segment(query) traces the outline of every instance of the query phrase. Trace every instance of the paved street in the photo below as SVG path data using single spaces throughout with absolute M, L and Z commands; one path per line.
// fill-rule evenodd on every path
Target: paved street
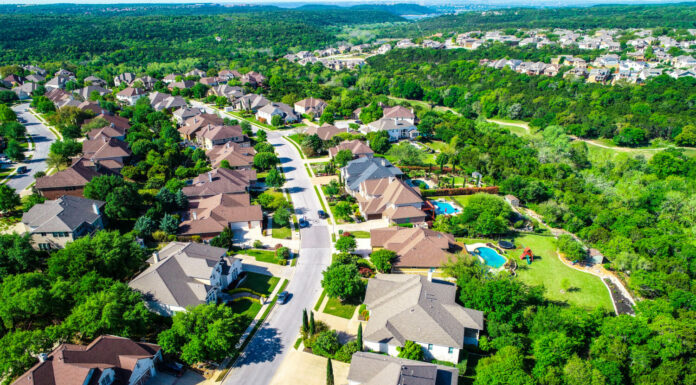
M 310 222 L 312 226 L 301 230 L 300 256 L 293 275 L 286 290 L 291 294 L 288 302 L 283 305 L 277 305 L 261 328 L 255 335 L 224 381 L 225 385 L 268 385 L 299 334 L 302 309 L 312 309 L 320 294 L 322 272 L 331 262 L 331 249 L 329 228 L 326 221 L 319 218 L 317 213 L 321 206 L 310 179 L 305 170 L 303 162 L 296 149 L 282 138 L 283 133 L 275 131 L 268 131 L 268 141 L 277 149 L 287 181 L 285 186 L 291 195 L 297 215 L 304 215 Z M 191 102 L 195 107 L 202 107 L 200 103 Z M 213 109 L 206 107 L 207 112 L 217 113 Z
M 46 161 L 51 145 L 57 138 L 51 131 L 32 114 L 28 111 L 29 103 L 24 103 L 12 107 L 19 118 L 23 118 L 29 135 L 31 135 L 34 142 L 34 150 L 32 158 L 14 166 L 18 167 L 24 165 L 28 168 L 28 172 L 21 174 L 15 174 L 9 177 L 6 183 L 8 186 L 13 187 L 18 193 L 34 182 L 34 174 L 39 171 L 44 171 L 48 169 Z

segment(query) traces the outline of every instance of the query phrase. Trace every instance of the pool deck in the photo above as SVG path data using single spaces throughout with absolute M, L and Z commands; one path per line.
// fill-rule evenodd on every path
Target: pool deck
M 473 244 L 466 244 L 464 245 L 468 253 L 472 255 L 476 255 L 483 264 L 489 267 L 491 271 L 499 272 L 505 270 L 505 264 L 511 259 L 504 254 L 499 252 L 499 247 L 495 246 L 492 247 L 485 243 L 475 243 Z M 487 264 L 485 260 L 481 256 L 474 253 L 475 250 L 481 247 L 485 247 L 494 249 L 497 253 L 507 261 L 497 269 Z

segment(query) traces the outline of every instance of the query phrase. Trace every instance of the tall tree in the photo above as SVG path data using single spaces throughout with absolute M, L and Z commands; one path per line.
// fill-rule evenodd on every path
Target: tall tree
M 326 375 L 326 385 L 334 385 L 334 376 L 333 371 L 331 358 L 328 358 L 327 362 Z

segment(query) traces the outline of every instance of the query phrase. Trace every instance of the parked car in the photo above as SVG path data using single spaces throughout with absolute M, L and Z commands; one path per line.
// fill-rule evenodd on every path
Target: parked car
M 328 217 L 327 213 L 322 210 L 318 210 L 318 216 L 322 219 L 327 219 Z
M 299 218 L 299 224 L 300 228 L 304 228 L 309 226 L 309 223 L 305 216 L 303 216 Z
M 27 173 L 28 171 L 27 167 L 25 166 L 21 166 L 17 168 L 17 173 L 22 174 Z
M 286 291 L 282 291 L 284 292 L 279 293 L 277 297 L 277 302 L 280 304 L 285 304 L 289 298 L 289 293 Z
M 162 371 L 166 371 L 171 373 L 175 375 L 177 377 L 181 377 L 184 373 L 186 369 L 184 365 L 175 361 L 165 361 L 161 364 L 160 368 Z

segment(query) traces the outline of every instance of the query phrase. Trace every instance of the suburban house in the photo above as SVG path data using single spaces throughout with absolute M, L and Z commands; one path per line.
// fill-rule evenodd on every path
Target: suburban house
M 113 79 L 115 87 L 119 87 L 123 84 L 127 85 L 131 85 L 134 81 L 136 77 L 136 75 L 132 73 L 127 72 L 116 76 Z
M 245 94 L 244 93 L 242 88 L 237 86 L 231 86 L 226 84 L 222 84 L 213 87 L 208 91 L 208 95 L 211 95 L 227 97 L 230 101 L 241 97 Z
M 217 77 L 201 77 L 198 82 L 205 85 L 210 87 L 215 86 L 219 84 L 219 78 Z
M 102 113 L 93 118 L 94 119 L 86 120 L 83 125 L 91 122 L 95 119 L 101 119 L 107 121 L 108 125 L 125 132 L 130 128 L 129 118 L 119 117 L 121 116 L 110 115 Z
M 368 352 L 360 352 L 353 353 L 347 379 L 349 385 L 457 385 L 459 370 L 453 367 L 406 359 Z
M 52 174 L 37 178 L 35 187 L 39 194 L 48 199 L 57 199 L 64 195 L 68 195 L 82 197 L 84 188 L 88 182 L 95 177 L 103 174 L 84 164 L 83 159 L 79 159 L 66 169 Z
M 361 157 L 347 163 L 346 167 L 341 168 L 341 178 L 345 181 L 346 191 L 353 195 L 359 191 L 361 183 L 367 180 L 388 178 L 394 176 L 398 178 L 402 176 L 403 172 L 392 164 L 387 160 L 383 158 Z
M 126 158 L 130 157 L 132 153 L 128 147 L 127 143 L 115 138 L 111 138 L 104 136 L 100 136 L 93 139 L 83 141 L 83 157 L 93 163 L 107 168 L 118 173 L 122 169 L 125 164 Z
M 111 93 L 111 90 L 102 87 L 97 85 L 89 85 L 77 90 L 73 91 L 75 93 L 84 100 L 89 100 L 94 92 L 101 96 Z
M 31 82 L 27 82 L 20 86 L 12 88 L 12 90 L 17 96 L 20 100 L 24 100 L 32 98 L 32 93 L 38 88 L 37 84 Z
M 392 264 L 394 272 L 410 272 L 421 273 L 431 271 L 438 268 L 452 257 L 454 253 L 462 249 L 451 234 L 418 227 L 408 228 L 394 226 L 385 228 L 375 229 L 370 230 L 372 249 L 387 249 L 396 253 L 397 258 Z
M 104 80 L 98 77 L 91 75 L 90 75 L 83 80 L 85 85 L 92 85 L 96 86 L 105 87 L 107 86 L 107 82 Z
M 339 151 L 346 150 L 350 151 L 353 155 L 353 158 L 357 158 L 364 157 L 373 158 L 374 152 L 367 144 L 362 141 L 355 139 L 357 140 L 344 141 L 340 143 L 336 146 L 328 149 L 329 156 L 333 158 L 337 155 Z
M 58 89 L 62 89 L 64 88 L 66 83 L 71 80 L 67 77 L 62 75 L 56 75 L 56 76 L 49 80 L 43 86 L 47 89 L 45 90 Z
M 205 109 L 201 108 L 190 107 L 184 106 L 172 112 L 172 115 L 175 119 L 178 125 L 182 125 L 188 119 L 205 113 Z
M 234 70 L 228 70 L 227 69 L 219 71 L 218 76 L 223 78 L 227 80 L 227 81 L 235 79 L 240 79 L 242 76 L 238 71 Z
M 157 111 L 164 111 L 162 110 L 172 111 L 177 109 L 182 108 L 187 106 L 187 102 L 183 97 L 179 96 L 173 96 L 169 94 L 158 92 L 153 92 L 148 95 L 150 102 L 151 107 Z
M 40 83 L 45 81 L 46 79 L 45 77 L 39 74 L 31 74 L 26 76 L 26 82 Z
M 273 103 L 269 103 L 257 110 L 256 117 L 259 121 L 271 124 L 273 116 L 280 116 L 283 122 L 287 123 L 291 123 L 300 121 L 300 119 L 291 106 L 281 103 L 271 102 Z
M 120 101 L 129 105 L 135 105 L 138 99 L 146 96 L 146 92 L 144 89 L 128 87 L 121 91 L 116 94 L 116 99 Z
M 155 253 L 148 260 L 149 267 L 127 284 L 133 289 L 142 292 L 146 299 L 148 306 L 152 311 L 165 316 L 171 316 L 176 312 L 183 311 L 189 306 L 211 303 L 217 303 L 223 290 L 227 288 L 239 275 L 242 271 L 242 263 L 240 259 L 227 256 L 227 249 L 192 242 L 171 242 Z
M 210 125 L 216 126 L 217 125 L 222 125 L 225 121 L 220 117 L 213 114 L 207 114 L 199 114 L 185 120 L 183 126 L 179 127 L 178 130 L 182 136 L 186 139 L 190 141 L 196 141 L 197 135 L 200 130 Z
M 393 107 L 387 107 L 383 108 L 383 118 L 401 121 L 405 121 L 412 124 L 415 124 L 417 119 L 413 111 L 413 109 L 409 109 L 402 106 L 395 106 Z
M 341 129 L 325 122 L 322 126 L 311 126 L 306 129 L 305 134 L 309 136 L 316 134 L 319 138 L 325 141 L 330 140 L 340 133 L 345 133 L 347 129 Z
M 14 385 L 143 385 L 152 377 L 157 375 L 156 364 L 162 360 L 161 348 L 157 345 L 143 342 L 136 342 L 130 339 L 111 335 L 104 335 L 97 338 L 86 346 L 66 343 L 58 345 L 50 354 L 42 353 L 38 355 L 39 362 L 12 383 Z
M 256 72 L 251 71 L 241 76 L 240 80 L 241 84 L 249 84 L 253 87 L 263 86 L 266 80 L 266 78 L 262 75 Z
M 239 143 L 246 142 L 247 138 L 242 131 L 241 126 L 237 125 L 232 126 L 224 125 L 208 125 L 199 130 L 196 137 L 198 142 L 208 150 L 212 149 L 215 146 L 223 145 L 229 142 Z
M 179 89 L 189 89 L 195 86 L 196 82 L 189 80 L 181 80 L 183 81 L 179 81 L 173 82 L 168 84 L 167 88 L 170 90 Z
M 206 76 L 206 72 L 196 68 L 194 68 L 194 69 L 186 73 L 185 74 L 186 77 L 202 77 Z
M 386 131 L 388 133 L 390 141 L 395 142 L 404 139 L 413 139 L 419 135 L 416 125 L 404 119 L 395 119 L 382 117 L 378 120 L 372 122 L 367 125 L 368 132 Z
M 112 125 L 109 125 L 99 128 L 92 129 L 86 134 L 88 139 L 92 140 L 96 139 L 100 137 L 110 138 L 114 138 L 123 141 L 126 135 L 126 130 L 121 129 L 116 127 Z
M 142 83 L 142 86 L 147 90 L 151 90 L 155 87 L 154 86 L 158 80 L 150 76 L 145 75 L 147 76 L 142 76 L 135 79 L 133 83 L 133 84 L 137 84 L 138 82 Z
M 240 110 L 256 112 L 261 108 L 272 102 L 266 98 L 262 95 L 254 94 L 247 94 L 238 98 L 232 102 L 234 110 Z
M 183 79 L 183 74 L 177 73 L 173 73 L 168 75 L 167 75 L 161 80 L 166 84 L 170 84 L 176 82 L 178 77 L 182 77 Z
M 397 347 L 403 347 L 406 341 L 413 341 L 422 346 L 426 360 L 436 359 L 458 364 L 460 351 L 466 345 L 477 345 L 480 334 L 484 327 L 484 317 L 481 311 L 465 308 L 456 303 L 456 286 L 452 284 L 433 282 L 427 277 L 420 275 L 396 274 L 378 274 L 375 278 L 369 278 L 364 302 L 370 315 L 363 336 L 365 347 L 373 351 L 394 356 L 398 355 Z
M 253 159 L 256 152 L 253 147 L 249 147 L 249 142 L 245 142 L 241 144 L 232 142 L 228 142 L 223 145 L 214 147 L 206 152 L 207 157 L 210 159 L 211 163 L 214 168 L 219 168 L 223 161 L 228 161 L 230 169 L 246 169 L 251 170 L 253 163 Z
M 22 215 L 22 222 L 26 229 L 31 235 L 33 246 L 38 249 L 45 250 L 63 248 L 67 243 L 98 230 L 103 229 L 104 225 L 101 210 L 105 202 L 67 195 L 54 200 L 48 200 L 43 203 L 34 205 L 31 209 Z
M 69 79 L 70 80 L 75 80 L 75 74 L 72 72 L 71 71 L 61 68 L 53 74 L 55 75 L 53 76 L 63 76 Z
M 184 215 L 184 219 L 179 226 L 179 234 L 185 236 L 199 236 L 203 239 L 210 239 L 218 235 L 227 227 L 236 232 L 242 231 L 246 233 L 250 233 L 254 236 L 261 236 L 263 213 L 260 205 L 251 205 L 249 194 L 218 194 L 213 196 L 190 202 L 191 209 Z
M 316 98 L 311 97 L 299 101 L 294 104 L 294 108 L 298 114 L 306 114 L 312 117 L 320 117 L 327 105 L 327 104 L 324 100 Z
M 425 222 L 428 216 L 422 209 L 424 202 L 421 196 L 417 191 L 400 179 L 392 176 L 384 178 L 363 180 L 360 184 L 358 192 L 352 195 L 357 199 L 360 212 L 364 218 L 368 220 L 379 219 L 385 219 L 390 223 L 394 224 L 409 223 L 420 223 Z
M 200 199 L 220 194 L 236 194 L 247 193 L 252 185 L 256 183 L 256 171 L 252 170 L 236 169 L 234 170 L 222 168 L 218 168 L 200 175 L 193 179 L 191 184 L 183 187 L 182 192 L 191 200 Z

